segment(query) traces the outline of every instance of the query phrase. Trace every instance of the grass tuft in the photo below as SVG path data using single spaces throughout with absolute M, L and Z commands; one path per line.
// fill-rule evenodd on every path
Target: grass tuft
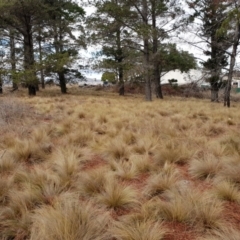
M 104 191 L 97 198 L 99 202 L 108 208 L 115 209 L 122 208 L 126 209 L 130 209 L 139 206 L 138 196 L 136 190 L 129 186 L 125 186 L 121 184 L 114 178 L 110 179 L 105 186 Z
M 212 155 L 211 155 L 204 156 L 204 159 L 195 159 L 190 162 L 189 172 L 194 178 L 203 179 L 212 178 L 218 174 L 220 170 L 221 170 L 223 165 L 220 159 L 218 159 Z
M 153 221 L 149 219 L 144 219 L 141 215 L 137 214 L 133 214 L 131 215 L 125 216 L 114 222 L 112 227 L 109 230 L 110 235 L 113 239 L 120 240 L 137 240 L 135 239 L 142 240 L 159 240 L 163 239 L 167 232 L 167 230 L 160 221 Z
M 81 195 L 87 197 L 93 197 L 102 192 L 103 192 L 108 181 L 112 178 L 108 179 L 109 176 L 108 169 L 104 167 L 101 168 L 94 169 L 83 173 L 79 174 L 79 178 L 75 185 Z
M 162 143 L 159 148 L 154 151 L 154 155 L 153 158 L 155 163 L 160 166 L 164 165 L 165 162 L 181 164 L 185 164 L 186 163 L 193 157 L 194 153 L 194 151 L 185 143 L 179 144 L 179 141 L 181 140 L 169 140 Z
M 147 196 L 150 198 L 155 197 L 153 196 L 159 195 L 170 189 L 174 187 L 176 183 L 179 178 L 179 176 L 176 171 L 170 172 L 172 173 L 162 171 L 161 173 L 151 175 L 146 184 L 144 192 L 146 196 Z
M 236 184 L 226 180 L 224 180 L 216 184 L 215 185 L 214 192 L 218 198 L 223 200 L 240 203 L 240 194 L 238 186 Z
M 78 239 L 101 240 L 106 239 L 106 229 L 109 219 L 105 212 L 100 209 L 98 209 L 91 204 L 91 202 L 79 202 L 79 199 L 75 196 L 70 196 L 67 198 L 60 199 L 52 206 L 46 206 L 35 211 L 32 217 L 33 224 L 31 228 L 31 232 L 30 237 L 31 240 L 54 239 L 62 240 L 69 239 Z

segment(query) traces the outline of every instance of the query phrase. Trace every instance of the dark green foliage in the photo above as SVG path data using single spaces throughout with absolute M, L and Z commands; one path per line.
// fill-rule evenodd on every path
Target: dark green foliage
M 228 4 L 226 1 L 204 0 L 196 0 L 189 3 L 190 7 L 196 11 L 192 16 L 193 19 L 196 18 L 200 19 L 202 22 L 200 38 L 204 40 L 207 44 L 208 48 L 204 53 L 208 58 L 205 62 L 201 62 L 204 68 L 208 71 L 210 76 L 208 79 L 211 85 L 212 93 L 212 101 L 218 101 L 218 91 L 221 84 L 221 80 L 220 76 L 222 69 L 228 65 L 228 56 L 226 52 L 230 45 L 230 37 L 226 30 L 224 31 L 218 31 L 226 18 L 228 11 Z
M 102 74 L 102 76 L 101 80 L 104 82 L 108 82 L 115 83 L 116 81 L 116 74 L 113 72 L 107 72 L 109 71 L 105 72 Z
M 159 61 L 161 72 L 167 72 L 173 70 L 178 69 L 182 72 L 186 72 L 190 70 L 191 69 L 195 69 L 197 65 L 196 62 L 195 57 L 191 54 L 186 51 L 180 50 L 178 50 L 175 44 L 162 44 L 157 55 L 156 54 L 157 60 L 158 61 Z

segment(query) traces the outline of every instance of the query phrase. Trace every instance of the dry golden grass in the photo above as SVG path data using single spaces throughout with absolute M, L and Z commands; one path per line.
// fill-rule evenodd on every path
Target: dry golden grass
M 151 175 L 149 178 L 145 187 L 144 194 L 150 198 L 151 198 L 157 195 L 163 194 L 165 191 L 170 189 L 174 187 L 179 179 L 179 175 L 175 168 L 170 167 L 168 164 L 165 164 L 165 165 L 160 173 L 156 173 Z
M 158 218 L 168 221 L 175 221 L 185 223 L 195 227 L 199 231 L 219 229 L 224 229 L 226 223 L 222 217 L 223 207 L 222 202 L 216 199 L 213 194 L 207 192 L 203 193 L 197 191 L 190 187 L 186 189 L 175 189 L 164 192 L 164 197 L 167 201 L 158 200 L 156 203 L 158 207 L 156 208 L 155 215 Z
M 240 208 L 240 162 L 239 111 L 240 103 L 234 103 L 235 108 L 225 109 L 221 105 L 202 100 L 173 98 L 167 98 L 162 101 L 145 102 L 141 96 L 131 95 L 122 98 L 109 91 L 96 91 L 89 89 L 68 88 L 70 93 L 61 97 L 58 89 L 54 87 L 39 92 L 39 97 L 28 98 L 25 91 L 21 89 L 15 95 L 14 99 L 4 94 L 1 98 L 0 109 L 0 172 L 0 240 L 12 240 L 65 239 L 71 240 L 82 239 L 122 240 L 141 239 L 169 239 L 172 229 L 168 227 L 172 223 L 181 224 L 195 233 L 192 239 L 221 239 L 238 240 L 240 229 L 235 223 L 233 218 L 226 219 L 225 205 L 233 204 L 235 208 Z
M 195 178 L 203 179 L 212 178 L 222 169 L 223 165 L 223 160 L 215 157 L 216 156 L 210 155 L 204 155 L 204 158 L 202 159 L 195 159 L 191 161 L 189 169 L 189 173 Z
M 102 168 L 93 169 L 88 171 L 84 173 L 80 173 L 79 176 L 79 177 L 75 184 L 78 191 L 82 196 L 87 197 L 94 197 L 104 191 L 105 188 L 108 181 L 111 180 L 111 176 L 112 177 L 109 172 L 109 169 L 104 167 L 100 167 Z
M 110 236 L 117 240 L 137 240 L 135 239 L 142 240 L 159 240 L 164 239 L 165 234 L 167 233 L 167 230 L 160 221 L 153 221 L 149 219 L 145 219 L 142 215 L 138 214 L 133 214 L 125 217 L 123 217 L 118 221 L 114 221 L 113 225 L 109 230 Z
M 224 239 L 231 240 L 238 240 L 240 235 L 240 231 L 235 229 L 230 226 L 225 226 L 227 227 L 223 230 L 225 231 L 212 231 L 212 233 L 211 234 L 207 234 L 207 236 L 197 238 L 197 240 L 226 240 Z
M 0 172 L 1 176 L 6 175 L 12 172 L 18 168 L 19 164 L 13 157 L 12 159 L 12 155 L 8 153 L 10 152 L 4 151 L 3 151 L 1 156 L 0 159 Z
M 10 187 L 11 189 L 11 184 L 10 180 L 1 179 L 0 182 L 0 203 L 1 205 L 5 205 L 6 204 L 8 200 L 8 195 Z
M 187 163 L 194 155 L 194 151 L 191 147 L 187 142 L 183 142 L 182 143 L 183 139 L 173 139 L 175 138 L 164 141 L 160 141 L 160 145 L 154 152 L 154 160 L 157 164 L 161 166 L 162 165 L 166 162 L 172 163 L 183 164 Z
M 113 209 L 115 210 L 119 208 L 128 209 L 132 209 L 136 207 L 140 204 L 138 194 L 135 189 L 130 186 L 126 186 L 120 183 L 113 176 L 112 179 L 109 178 L 107 183 L 105 184 L 103 192 L 99 195 L 97 197 L 97 201 L 102 205 L 108 208 Z
M 221 181 L 215 184 L 215 188 L 214 191 L 216 195 L 219 199 L 223 199 L 223 200 L 235 202 L 240 203 L 240 193 L 239 188 L 236 184 L 226 180 L 222 181 Z
M 79 202 L 78 196 L 70 195 L 61 197 L 55 202 L 53 206 L 46 206 L 35 211 L 32 217 L 33 223 L 31 230 L 30 239 L 35 240 L 41 239 L 52 240 L 50 239 L 63 240 L 67 239 L 71 240 L 80 239 L 97 240 L 101 240 L 106 239 L 106 228 L 109 223 L 109 218 L 107 214 L 102 210 L 95 207 L 90 202 L 84 203 Z

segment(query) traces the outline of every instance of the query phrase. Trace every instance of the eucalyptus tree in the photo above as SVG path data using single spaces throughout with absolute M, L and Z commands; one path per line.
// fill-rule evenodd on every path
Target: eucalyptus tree
M 208 69 L 209 75 L 208 80 L 211 85 L 211 101 L 218 101 L 218 94 L 220 87 L 222 84 L 221 73 L 224 68 L 228 65 L 228 56 L 226 52 L 230 45 L 228 44 L 230 43 L 227 31 L 218 32 L 228 13 L 229 8 L 228 7 L 230 2 L 223 0 L 215 1 L 217 0 L 195 0 L 187 3 L 193 11 L 193 13 L 190 17 L 192 21 L 195 21 L 201 28 L 195 29 L 195 33 L 203 44 L 207 45 L 203 51 L 208 58 L 206 61 L 202 61 L 202 64 L 207 71 Z

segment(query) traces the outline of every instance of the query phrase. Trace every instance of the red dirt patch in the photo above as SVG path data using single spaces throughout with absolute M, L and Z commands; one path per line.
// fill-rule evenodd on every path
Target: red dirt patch
M 149 173 L 143 173 L 139 175 L 137 176 L 139 177 L 132 179 L 126 180 L 126 179 L 121 181 L 124 182 L 122 183 L 129 185 L 130 185 L 138 189 L 138 190 L 142 190 L 142 189 L 146 183 L 147 178 L 149 177 Z
M 82 168 L 82 170 L 89 170 L 94 169 L 100 167 L 104 165 L 106 165 L 106 163 L 104 159 L 103 160 L 100 156 L 94 155 L 92 159 L 86 162 Z
M 203 192 L 203 191 L 208 190 L 212 188 L 212 184 L 210 182 L 203 180 L 196 179 L 191 176 L 188 171 L 188 165 L 186 164 L 184 165 L 176 165 L 178 170 L 179 170 L 184 179 L 185 180 L 190 181 L 193 186 Z
M 224 217 L 227 221 L 229 223 L 235 227 L 240 230 L 240 205 L 234 202 L 226 202 L 224 205 L 225 209 L 224 210 Z
M 112 218 L 116 220 L 119 218 L 117 217 L 120 217 L 124 215 L 126 215 L 133 212 L 131 211 L 133 210 L 122 208 L 117 208 L 113 210 L 112 209 L 111 214 Z
M 169 222 L 164 224 L 170 231 L 164 238 L 164 240 L 195 240 L 197 237 L 196 233 L 195 233 L 186 225 L 182 223 L 174 222 Z

